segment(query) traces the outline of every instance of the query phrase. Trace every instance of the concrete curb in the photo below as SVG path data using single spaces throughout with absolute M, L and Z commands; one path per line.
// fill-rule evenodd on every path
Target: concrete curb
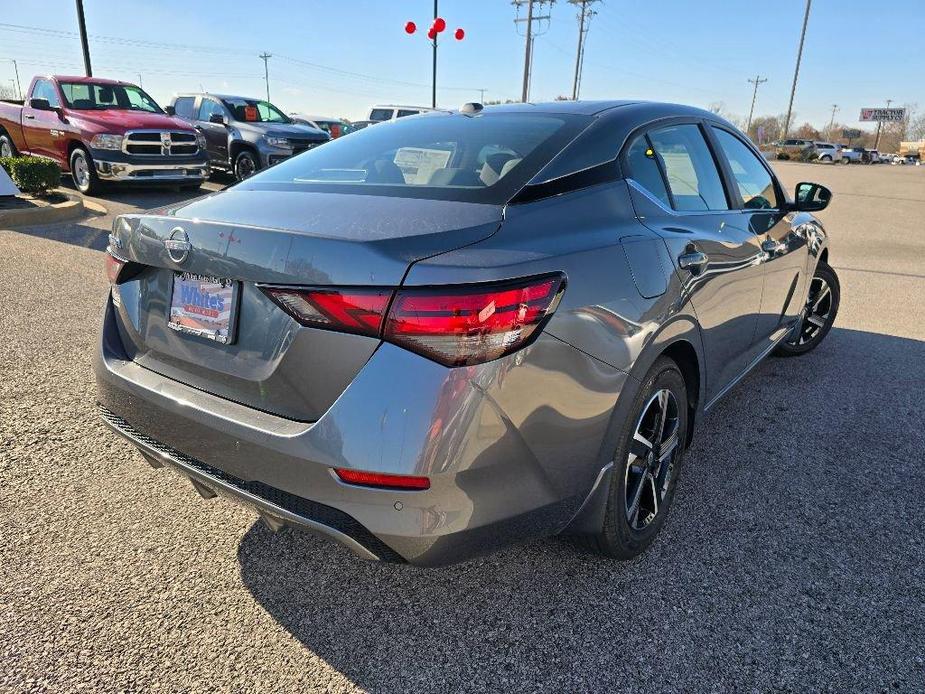
M 103 206 L 91 201 L 85 201 L 82 196 L 63 190 L 57 190 L 57 192 L 68 197 L 67 201 L 42 207 L 27 209 L 0 211 L 0 228 L 13 228 L 45 224 L 53 224 L 76 220 L 86 215 L 88 211 L 99 214 L 105 214 L 109 213 Z

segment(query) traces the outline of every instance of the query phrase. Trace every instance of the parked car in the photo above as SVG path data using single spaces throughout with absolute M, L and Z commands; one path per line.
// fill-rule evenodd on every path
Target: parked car
M 209 176 L 209 167 L 203 138 L 191 127 L 180 119 L 169 116 L 142 88 L 129 83 L 92 77 L 40 76 L 32 80 L 26 101 L 0 101 L 0 156 L 26 154 L 50 158 L 71 174 L 75 187 L 83 193 L 96 194 L 104 182 L 151 184 L 176 183 L 184 187 L 197 188 Z
M 877 164 L 881 163 L 880 152 L 876 149 L 867 149 L 868 159 L 868 163 Z
M 303 124 L 325 132 L 333 139 L 349 133 L 352 130 L 351 125 L 348 121 L 336 118 L 307 115 L 296 113 L 291 113 L 290 116 L 293 122 Z
M 862 147 L 846 147 L 842 149 L 842 162 L 845 164 L 856 163 L 871 164 L 871 156 L 868 150 Z
M 826 142 L 814 142 L 813 145 L 817 153 L 819 161 L 826 163 L 838 163 L 841 159 L 841 147 L 837 144 Z
M 206 93 L 189 93 L 175 96 L 169 108 L 178 116 L 191 123 L 204 136 L 212 166 L 232 172 L 237 180 L 242 180 L 261 170 L 329 141 L 330 136 L 319 129 L 296 123 L 270 102 L 254 98 Z
M 350 123 L 351 132 L 355 132 L 363 129 L 371 125 L 377 124 L 381 121 L 375 121 L 366 120 L 362 121 L 354 121 Z
M 803 139 L 786 139 L 779 143 L 777 147 L 777 158 L 783 160 L 793 159 L 802 160 L 807 160 L 812 158 L 815 151 L 813 140 Z
M 792 201 L 748 137 L 711 112 L 672 104 L 572 101 L 496 107 L 412 118 L 363 130 L 270 168 L 223 192 L 152 213 L 122 215 L 115 221 L 107 258 L 111 284 L 95 365 L 101 416 L 151 463 L 179 469 L 205 498 L 226 493 L 256 508 L 271 528 L 290 524 L 337 540 L 362 557 L 432 566 L 458 561 L 515 541 L 562 532 L 584 535 L 604 555 L 627 559 L 649 547 L 666 520 L 695 423 L 768 354 L 802 355 L 819 346 L 832 326 L 841 300 L 838 278 L 830 266 L 826 231 L 813 213 L 825 208 L 832 194 L 821 185 L 800 182 Z
M 428 107 L 414 106 L 384 105 L 375 105 L 369 111 L 368 121 L 381 122 L 415 115 L 436 110 Z

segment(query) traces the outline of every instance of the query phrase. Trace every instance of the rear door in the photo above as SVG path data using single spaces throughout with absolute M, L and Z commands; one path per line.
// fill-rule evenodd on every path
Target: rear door
M 787 331 L 800 314 L 804 292 L 805 273 L 808 262 L 808 249 L 806 237 L 801 228 L 792 225 L 793 214 L 788 212 L 783 190 L 762 158 L 737 135 L 725 128 L 713 125 L 710 131 L 715 140 L 738 199 L 736 203 L 741 209 L 740 226 L 749 230 L 759 238 L 765 266 L 763 291 L 758 321 L 756 327 L 755 356 L 760 355 Z
M 625 163 L 634 204 L 641 221 L 662 236 L 674 261 L 685 292 L 690 298 L 701 327 L 706 357 L 706 386 L 708 402 L 739 376 L 746 367 L 748 355 L 752 350 L 763 285 L 762 257 L 758 237 L 742 223 L 742 216 L 723 184 L 723 179 L 700 122 L 673 121 L 670 125 L 658 126 L 638 136 L 627 151 Z

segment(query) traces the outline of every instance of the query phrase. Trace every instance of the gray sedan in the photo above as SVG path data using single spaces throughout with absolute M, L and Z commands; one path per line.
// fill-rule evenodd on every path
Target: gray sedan
M 800 183 L 791 201 L 760 154 L 738 130 L 712 113 L 677 105 L 625 102 L 559 102 L 433 113 L 358 132 L 279 164 L 219 194 L 151 212 L 116 219 L 107 255 L 111 285 L 96 363 L 100 414 L 155 467 L 167 465 L 186 475 L 205 498 L 224 494 L 255 508 L 272 529 L 290 525 L 334 539 L 365 558 L 433 566 L 459 561 L 516 541 L 559 533 L 579 535 L 606 556 L 627 559 L 645 550 L 665 523 L 696 421 L 764 357 L 802 355 L 821 344 L 839 311 L 839 281 L 828 263 L 827 233 L 812 213 L 826 207 L 832 194 L 819 184 Z

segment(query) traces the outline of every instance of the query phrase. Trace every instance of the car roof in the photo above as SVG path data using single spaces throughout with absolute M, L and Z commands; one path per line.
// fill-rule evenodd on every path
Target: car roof
M 247 96 L 223 94 L 208 92 L 185 92 L 176 94 L 174 98 L 187 97 L 210 97 L 222 100 L 239 99 L 249 101 L 263 101 L 262 97 L 251 97 Z
M 313 121 L 323 121 L 342 122 L 343 119 L 336 117 L 325 116 L 305 114 L 297 112 L 287 114 L 292 118 L 301 118 Z
M 79 83 L 89 83 L 115 85 L 130 85 L 135 86 L 133 83 L 117 80 L 93 77 L 81 76 L 55 75 L 47 76 L 45 78 L 52 78 L 60 82 Z
M 409 109 L 429 111 L 438 110 L 431 107 L 412 105 L 388 104 L 376 104 L 371 107 L 371 109 L 383 108 L 396 109 Z

